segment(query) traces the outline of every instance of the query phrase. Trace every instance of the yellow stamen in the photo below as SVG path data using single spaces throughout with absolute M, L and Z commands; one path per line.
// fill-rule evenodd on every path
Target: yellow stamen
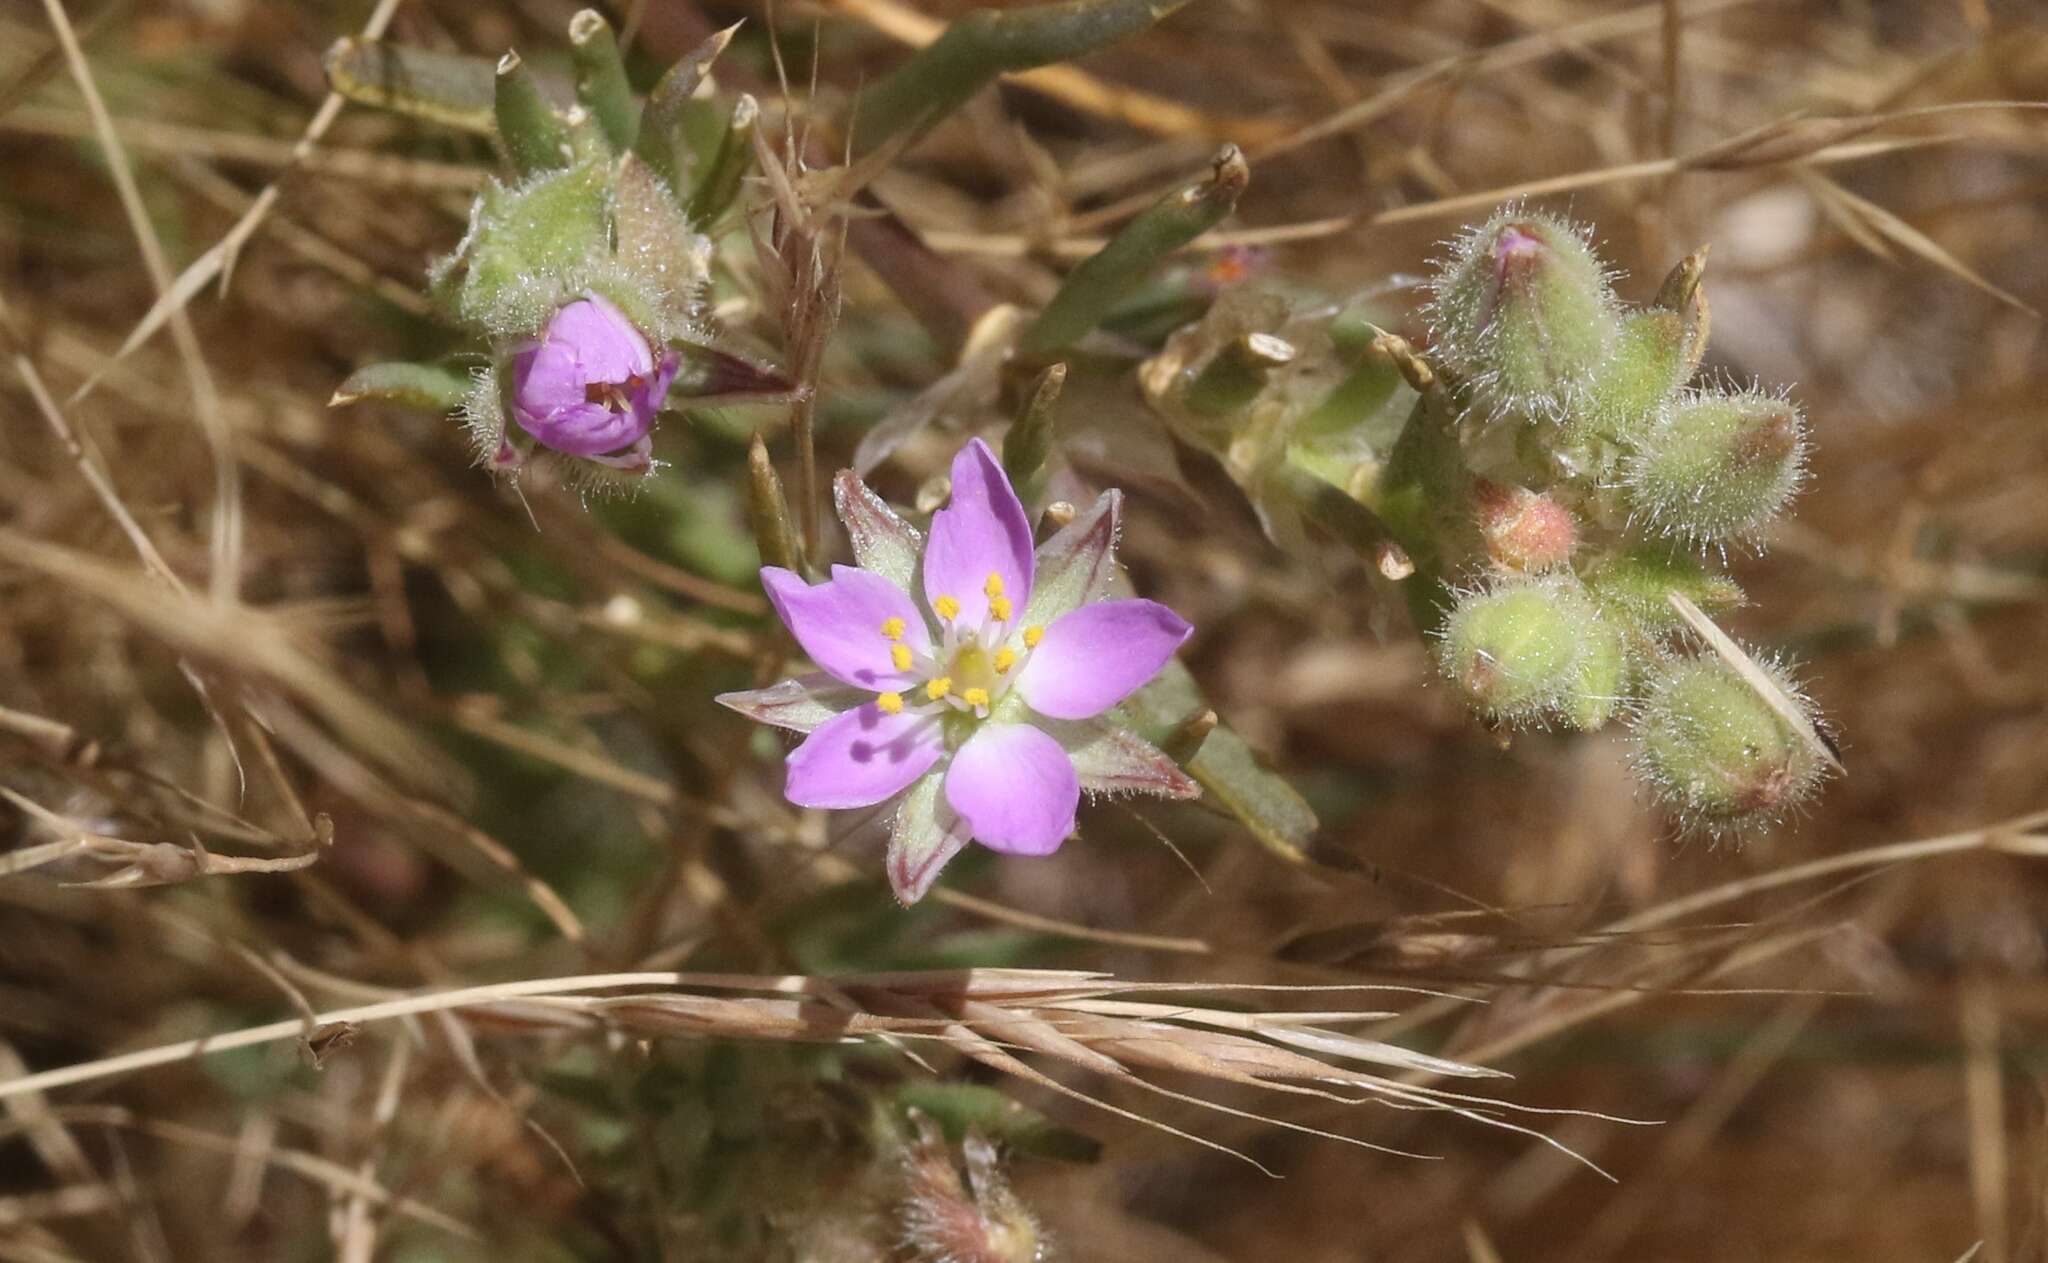
M 1013 649 L 1003 648 L 997 652 L 993 660 L 993 668 L 997 674 L 1006 674 L 1015 664 L 1017 655 Z
M 968 688 L 961 693 L 962 700 L 972 707 L 985 708 L 990 704 L 990 697 L 988 691 L 982 688 Z
M 910 670 L 913 664 L 913 652 L 907 645 L 899 643 L 891 646 L 891 656 L 894 669 L 899 672 L 905 672 Z
M 901 640 L 905 633 L 907 626 L 905 620 L 899 617 L 891 617 L 884 621 L 881 630 L 886 639 L 893 642 Z
M 960 611 L 960 602 L 952 596 L 940 595 L 933 600 L 933 609 L 940 618 L 950 621 L 958 616 Z
M 878 695 L 876 699 L 876 705 L 881 712 L 887 715 L 893 715 L 900 714 L 904 708 L 904 700 L 900 693 L 894 692 L 885 692 Z
M 952 682 L 949 677 L 938 677 L 927 682 L 925 689 L 928 700 L 937 701 L 943 699 L 951 692 Z
M 998 621 L 1007 622 L 1013 617 L 1013 609 L 1011 601 L 1006 597 L 998 595 L 990 598 L 990 611 Z
M 1000 574 L 991 571 L 984 585 L 984 594 L 991 598 L 998 598 L 1003 596 L 1005 592 L 1005 584 Z
M 1027 648 L 1036 648 L 1044 638 L 1046 628 L 1035 625 L 1025 628 L 1023 635 L 1023 639 Z

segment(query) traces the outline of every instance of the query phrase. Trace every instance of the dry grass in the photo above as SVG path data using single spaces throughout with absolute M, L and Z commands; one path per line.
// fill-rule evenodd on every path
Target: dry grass
M 1204 0 L 1117 50 L 980 98 L 870 183 L 924 245 L 868 214 L 811 219 L 785 119 L 827 166 L 834 118 L 863 81 L 964 6 L 840 0 L 776 10 L 795 107 L 787 109 L 757 8 L 623 3 L 649 68 L 744 16 L 723 83 L 761 97 L 763 149 L 788 163 L 748 225 L 783 267 L 741 269 L 726 313 L 738 343 L 818 388 L 795 410 L 731 410 L 664 427 L 662 480 L 636 500 L 591 504 L 549 485 L 513 498 L 474 469 L 454 424 L 324 403 L 356 365 L 447 349 L 416 298 L 423 262 L 456 238 L 483 148 L 329 99 L 319 53 L 367 20 L 414 44 L 545 56 L 570 3 L 68 5 L 0 6 L 0 781 L 0 1259 L 888 1258 L 862 1220 L 819 1213 L 891 1196 L 890 1111 L 931 1075 L 998 1087 L 1103 1145 L 1092 1166 L 1016 1152 L 1012 1179 L 1068 1258 L 1950 1260 L 2048 1258 L 2048 1104 L 2039 1034 L 2048 1000 L 2048 385 L 2040 311 L 2048 301 L 2048 29 L 2034 5 L 1942 3 Z M 920 419 L 875 480 L 910 503 L 980 406 L 951 378 L 979 320 L 1046 299 L 1063 268 L 1229 140 L 1251 158 L 1252 186 L 1216 243 L 1263 279 L 1349 292 L 1416 269 L 1463 218 L 1525 195 L 1595 222 L 1638 299 L 1677 256 L 1709 241 L 1717 371 L 1791 384 L 1815 425 L 1814 483 L 1767 552 L 1737 567 L 1754 600 L 1729 630 L 1798 654 L 1847 764 L 1808 820 L 1737 849 L 1679 845 L 1632 794 L 1618 740 L 1531 736 L 1503 749 L 1429 683 L 1426 656 L 1352 561 L 1281 557 L 1206 459 L 1159 441 L 1070 436 L 1081 474 L 1131 490 L 1123 552 L 1139 583 L 1201 628 L 1190 662 L 1220 714 L 1289 773 L 1324 817 L 1316 866 L 1288 866 L 1200 808 L 1092 807 L 1082 841 L 1046 863 L 963 861 L 914 913 L 888 900 L 873 827 L 827 828 L 782 804 L 774 749 L 707 699 L 772 677 L 782 652 L 753 585 L 743 486 L 749 431 L 764 426 L 816 551 L 835 549 L 815 493 L 883 415 Z M 1318 991 L 1400 986 L 1391 1014 L 1301 1013 Z M 1468 1101 L 1458 1067 L 1511 1072 Z

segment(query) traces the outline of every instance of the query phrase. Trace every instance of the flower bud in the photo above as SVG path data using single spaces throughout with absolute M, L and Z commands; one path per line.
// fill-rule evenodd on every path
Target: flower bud
M 1581 395 L 1612 354 L 1621 329 L 1609 277 L 1581 230 L 1558 217 L 1510 208 L 1455 243 L 1451 257 L 1434 281 L 1430 312 L 1433 348 L 1444 364 L 1466 376 L 1501 405 L 1531 414 L 1556 417 Z
M 644 468 L 648 463 L 649 433 L 679 366 L 679 356 L 665 348 L 658 356 L 645 337 L 608 299 L 590 295 L 562 306 L 548 322 L 537 344 L 518 353 L 512 364 L 511 415 L 521 427 L 545 448 L 623 468 Z
M 1438 646 L 1439 669 L 1481 714 L 1496 722 L 1513 725 L 1535 723 L 1565 712 L 1586 682 L 1589 648 L 1611 634 L 1592 602 L 1574 582 L 1563 578 L 1510 578 L 1490 588 L 1461 596 L 1448 615 Z
M 1733 394 L 1706 392 L 1686 395 L 1659 411 L 1623 473 L 1632 503 L 1659 531 L 1700 542 L 1722 541 L 1751 534 L 1779 513 L 1794 493 L 1802 475 L 1806 443 L 1802 414 L 1787 400 L 1751 391 Z
M 1806 799 L 1826 772 L 1824 760 L 1803 735 L 1724 660 L 1714 657 L 1673 660 L 1654 672 L 1635 723 L 1637 772 L 1688 828 L 1720 836 L 1769 825 Z M 1783 671 L 1765 662 L 1758 665 L 1791 704 L 1805 709 L 1807 704 Z
M 1507 570 L 1533 573 L 1561 568 L 1568 562 L 1577 540 L 1577 523 L 1570 511 L 1551 496 L 1522 487 L 1505 485 L 1482 478 L 1473 483 L 1473 508 L 1488 558 Z

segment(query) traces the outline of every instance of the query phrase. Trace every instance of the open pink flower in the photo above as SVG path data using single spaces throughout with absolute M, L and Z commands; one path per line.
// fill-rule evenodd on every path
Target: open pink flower
M 1049 855 L 1073 832 L 1080 793 L 1135 791 L 1191 798 L 1200 790 L 1168 757 L 1113 719 L 1111 709 L 1158 674 L 1192 629 L 1166 606 L 1142 599 L 1106 599 L 1117 575 L 1112 556 L 1121 496 L 1113 490 L 1035 551 L 1025 511 L 992 451 L 977 438 L 955 457 L 950 504 L 934 516 L 927 541 L 851 473 L 841 473 L 834 490 L 860 566 L 834 566 L 830 581 L 813 586 L 784 568 L 764 567 L 763 584 L 782 621 L 822 671 L 761 690 L 723 695 L 720 702 L 755 719 L 809 734 L 788 759 L 785 795 L 798 806 L 855 810 L 895 801 L 888 865 L 892 885 L 905 904 L 921 897 L 946 862 L 971 840 L 1012 855 Z
M 670 350 L 657 351 L 617 307 L 600 296 L 590 295 L 564 305 L 548 322 L 538 343 L 517 354 L 512 367 L 512 417 L 543 447 L 623 468 L 644 469 L 651 459 L 649 433 L 679 368 L 679 356 Z

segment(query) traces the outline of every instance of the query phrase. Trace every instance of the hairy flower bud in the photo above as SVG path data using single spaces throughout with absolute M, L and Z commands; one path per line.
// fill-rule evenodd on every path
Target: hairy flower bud
M 1560 568 L 1568 562 L 1577 541 L 1577 522 L 1569 511 L 1553 497 L 1522 487 L 1505 485 L 1482 478 L 1473 483 L 1473 509 L 1489 560 L 1506 569 L 1523 572 L 1539 572 Z
M 627 467 L 645 467 L 648 459 L 648 435 L 680 363 L 675 352 L 663 349 L 658 356 L 645 337 L 610 301 L 592 294 L 564 305 L 548 322 L 538 343 L 518 353 L 512 364 L 512 417 L 538 443 L 557 452 Z
M 1659 412 L 1624 471 L 1624 482 L 1636 507 L 1660 532 L 1705 543 L 1750 535 L 1780 512 L 1795 492 L 1802 476 L 1806 442 L 1802 416 L 1788 400 L 1752 391 L 1739 393 L 1696 393 L 1675 400 Z
M 1592 601 L 1568 578 L 1507 578 L 1488 589 L 1463 595 L 1451 610 L 1438 643 L 1439 668 L 1477 710 L 1495 722 L 1513 725 L 1536 723 L 1559 716 L 1577 721 L 1571 706 L 1586 686 L 1593 656 L 1613 638 L 1613 630 L 1602 619 Z M 1618 659 L 1613 684 L 1619 680 Z
M 1609 277 L 1581 230 L 1561 219 L 1537 212 L 1511 208 L 1455 242 L 1452 255 L 1432 283 L 1431 326 L 1434 351 L 1448 367 L 1468 377 L 1502 406 L 1554 418 L 1580 397 L 1613 352 L 1621 328 Z
M 1635 717 L 1637 771 L 1687 827 L 1720 836 L 1770 825 L 1806 798 L 1826 773 L 1826 763 L 1802 733 L 1730 665 L 1718 657 L 1675 660 L 1661 665 L 1651 676 L 1640 713 Z M 1806 710 L 1807 704 L 1782 670 L 1767 663 L 1758 665 L 1788 703 Z

